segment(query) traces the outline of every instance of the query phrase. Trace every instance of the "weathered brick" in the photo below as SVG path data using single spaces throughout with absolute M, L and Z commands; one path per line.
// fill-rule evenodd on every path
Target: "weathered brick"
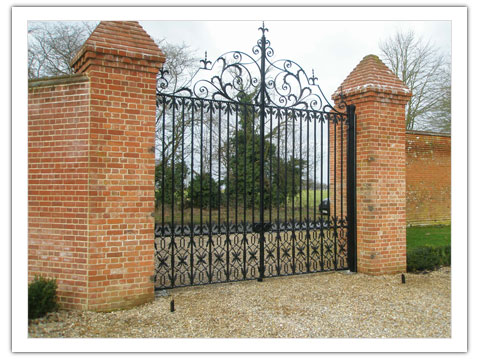
M 406 203 L 407 225 L 416 225 L 449 224 L 451 221 L 451 139 L 449 135 L 443 134 L 437 134 L 415 131 L 407 131 L 406 138 Z

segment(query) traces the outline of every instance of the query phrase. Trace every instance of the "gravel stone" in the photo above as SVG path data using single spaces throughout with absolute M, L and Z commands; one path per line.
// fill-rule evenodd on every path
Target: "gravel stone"
M 402 284 L 400 275 L 371 276 L 363 274 L 343 272 L 331 272 L 264 279 L 264 282 L 250 281 L 180 288 L 159 292 L 154 301 L 131 309 L 105 313 L 88 311 L 60 311 L 48 314 L 43 318 L 29 321 L 29 337 L 44 338 L 446 338 L 451 337 L 451 288 L 450 267 L 444 267 L 436 271 L 417 274 L 406 273 L 406 283 Z M 170 301 L 175 301 L 175 312 L 170 312 Z

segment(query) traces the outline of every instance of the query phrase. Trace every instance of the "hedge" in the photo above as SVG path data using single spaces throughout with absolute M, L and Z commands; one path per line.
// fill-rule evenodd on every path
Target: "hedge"
M 450 266 L 451 262 L 451 249 L 450 245 L 433 247 L 434 246 L 425 245 L 414 248 L 410 250 L 407 249 L 407 272 L 413 272 L 427 270 L 434 270 L 442 266 Z

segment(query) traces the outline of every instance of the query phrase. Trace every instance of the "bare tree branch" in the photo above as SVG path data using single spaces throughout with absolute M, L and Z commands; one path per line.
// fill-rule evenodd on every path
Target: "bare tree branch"
M 88 22 L 30 22 L 28 25 L 28 74 L 29 78 L 34 78 L 72 74 L 73 70 L 69 64 L 93 30 L 95 25 Z
M 413 31 L 398 32 L 392 37 L 380 43 L 379 47 L 382 53 L 382 59 L 391 70 L 409 87 L 413 95 L 407 106 L 406 113 L 406 129 L 421 129 L 433 131 L 449 131 L 450 127 L 450 68 L 448 58 L 444 55 L 432 44 L 417 37 Z

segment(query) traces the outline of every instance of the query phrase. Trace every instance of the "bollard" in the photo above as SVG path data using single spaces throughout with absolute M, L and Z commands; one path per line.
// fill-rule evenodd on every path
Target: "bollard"
M 175 311 L 174 302 L 173 298 L 170 303 L 170 311 L 173 312 Z

